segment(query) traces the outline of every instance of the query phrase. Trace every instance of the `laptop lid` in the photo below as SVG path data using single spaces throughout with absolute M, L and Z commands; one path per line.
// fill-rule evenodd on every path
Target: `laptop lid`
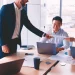
M 0 64 L 0 75 L 10 75 L 15 74 L 19 72 L 22 66 L 24 59 L 20 59 L 16 60 L 4 63 Z
M 52 43 L 47 43 L 37 42 L 37 47 L 38 53 L 42 54 L 46 54 L 55 55 L 56 53 L 56 45 Z

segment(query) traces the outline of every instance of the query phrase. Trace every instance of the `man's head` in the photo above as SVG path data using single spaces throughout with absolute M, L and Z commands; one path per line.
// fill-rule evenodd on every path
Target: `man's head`
M 55 33 L 59 31 L 59 30 L 62 25 L 62 21 L 61 17 L 57 16 L 53 18 L 52 21 L 53 26 L 53 30 Z
M 19 7 L 18 8 L 24 7 L 28 1 L 29 0 L 15 0 L 15 4 Z

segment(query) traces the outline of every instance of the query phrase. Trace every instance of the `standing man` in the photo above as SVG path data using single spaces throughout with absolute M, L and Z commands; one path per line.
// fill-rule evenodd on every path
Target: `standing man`
M 21 30 L 23 26 L 24 24 L 25 26 L 25 27 L 29 29 L 31 31 L 37 35 L 41 37 L 42 35 L 43 34 L 48 37 L 50 37 L 48 35 L 36 28 L 31 24 L 27 16 L 26 12 L 23 8 L 26 4 L 28 1 L 29 0 L 15 0 L 15 2 L 11 4 L 9 4 L 2 6 L 0 13 L 0 42 L 2 51 L 4 54 L 4 56 L 6 56 L 10 54 L 15 53 L 17 48 L 17 44 L 20 44 L 21 46 Z

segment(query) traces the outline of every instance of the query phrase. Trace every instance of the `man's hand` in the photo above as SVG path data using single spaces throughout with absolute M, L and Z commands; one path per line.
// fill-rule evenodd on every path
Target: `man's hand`
M 3 45 L 2 48 L 2 52 L 7 53 L 9 53 L 9 49 L 7 45 Z
M 64 50 L 64 48 L 56 48 L 57 53 L 58 52 Z
M 70 42 L 71 42 L 75 41 L 75 38 L 71 37 L 67 37 L 69 38 L 63 38 L 66 40 Z
M 47 34 L 44 36 L 48 39 L 53 38 L 53 36 L 51 36 L 48 34 Z

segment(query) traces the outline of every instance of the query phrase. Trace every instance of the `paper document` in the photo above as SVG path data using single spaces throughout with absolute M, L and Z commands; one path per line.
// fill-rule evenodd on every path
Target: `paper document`
M 37 57 L 34 55 L 30 56 L 32 55 L 28 55 L 24 57 L 26 58 L 25 59 L 22 66 L 25 66 L 34 67 L 34 57 Z
M 70 56 L 63 54 L 65 55 L 63 55 L 59 53 L 60 54 L 54 55 L 53 55 L 49 58 L 52 60 L 64 61 L 68 59 L 67 58 Z
M 72 56 L 66 55 L 65 56 L 64 52 L 62 52 L 64 53 L 60 52 L 56 55 L 52 55 L 52 56 L 48 58 L 52 60 L 56 60 L 70 64 L 75 65 L 75 59 L 72 58 Z
M 34 67 L 34 59 L 35 57 L 39 57 L 40 56 L 35 55 L 28 55 L 24 57 L 25 59 L 22 66 Z M 41 57 L 43 58 L 40 57 L 40 62 L 41 61 L 48 59 L 45 57 Z

